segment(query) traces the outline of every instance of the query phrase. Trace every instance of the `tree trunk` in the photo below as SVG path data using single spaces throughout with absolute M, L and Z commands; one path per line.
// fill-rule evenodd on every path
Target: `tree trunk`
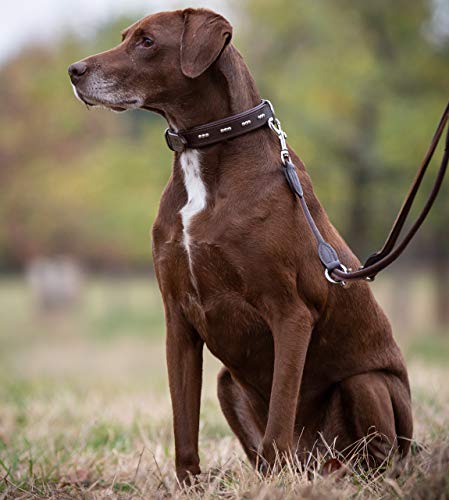
M 358 127 L 358 136 L 354 142 L 345 147 L 344 153 L 349 162 L 348 166 L 350 170 L 352 183 L 348 230 L 351 247 L 360 258 L 367 257 L 371 232 L 370 225 L 370 219 L 372 207 L 368 194 L 368 190 L 373 180 L 373 173 L 376 168 L 372 158 L 372 150 L 375 133 L 378 123 L 378 111 L 375 97 L 367 94 L 366 99 L 360 108 L 357 119 Z
M 432 263 L 434 289 L 435 293 L 435 324 L 442 333 L 449 335 L 449 258 L 434 259 Z

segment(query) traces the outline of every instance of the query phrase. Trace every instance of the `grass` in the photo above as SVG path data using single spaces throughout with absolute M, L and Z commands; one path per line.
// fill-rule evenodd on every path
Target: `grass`
M 157 287 L 148 280 L 97 280 L 86 284 L 82 301 L 71 311 L 50 315 L 39 312 L 25 283 L 17 279 L 0 279 L 0 498 L 236 498 L 255 499 L 300 498 L 449 498 L 449 335 L 431 334 L 423 328 L 422 315 L 427 313 L 421 284 L 414 300 L 419 301 L 419 308 L 410 307 L 411 314 L 419 309 L 419 317 L 412 319 L 413 329 L 392 313 L 398 335 L 408 359 L 414 400 L 415 438 L 414 453 L 399 465 L 393 458 L 383 474 L 369 475 L 359 470 L 354 460 L 332 475 L 323 474 L 323 465 L 334 453 L 331 447 L 322 459 L 301 470 L 298 464 L 289 462 L 281 472 L 262 478 L 250 468 L 220 412 L 215 395 L 215 380 L 219 365 L 210 355 L 205 357 L 204 385 L 200 435 L 201 464 L 204 471 L 200 483 L 181 491 L 174 476 L 174 451 L 170 408 L 165 369 L 163 313 Z M 393 284 L 384 281 L 376 290 L 387 308 L 392 306 Z

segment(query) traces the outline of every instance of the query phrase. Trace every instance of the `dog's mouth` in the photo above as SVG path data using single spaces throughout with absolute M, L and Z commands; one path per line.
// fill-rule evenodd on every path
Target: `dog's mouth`
M 138 107 L 139 100 L 135 99 L 128 100 L 115 103 L 108 102 L 107 100 L 100 99 L 96 97 L 84 95 L 76 86 L 72 84 L 73 89 L 76 97 L 88 107 L 101 107 L 105 108 L 110 109 L 116 112 L 123 112 L 129 109 Z

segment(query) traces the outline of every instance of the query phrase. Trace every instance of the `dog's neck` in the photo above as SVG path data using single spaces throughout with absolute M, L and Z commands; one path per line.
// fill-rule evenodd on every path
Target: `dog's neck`
M 234 46 L 230 45 L 224 51 L 220 58 L 207 73 L 198 78 L 195 90 L 186 95 L 180 96 L 178 100 L 165 106 L 164 114 L 170 126 L 176 130 L 184 130 L 236 114 L 251 108 L 260 103 L 261 99 L 253 78 L 250 73 L 240 54 Z

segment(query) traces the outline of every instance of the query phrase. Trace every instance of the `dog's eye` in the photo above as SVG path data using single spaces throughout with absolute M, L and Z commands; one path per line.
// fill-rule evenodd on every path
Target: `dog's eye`
M 154 41 L 149 37 L 143 37 L 143 38 L 140 43 L 141 46 L 145 48 L 147 48 L 151 47 L 154 43 Z

